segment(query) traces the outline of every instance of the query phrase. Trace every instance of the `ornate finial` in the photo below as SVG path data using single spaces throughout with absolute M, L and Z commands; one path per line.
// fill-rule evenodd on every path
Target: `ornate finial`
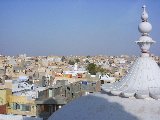
M 141 7 L 145 9 L 147 7 L 144 5 Z
M 148 15 L 145 9 L 147 7 L 145 5 L 141 8 L 143 8 L 142 16 L 141 14 L 142 23 L 140 23 L 138 29 L 140 30 L 138 31 L 142 33 L 142 36 L 148 36 L 148 33 L 152 30 L 152 26 L 148 21 L 147 23 Z
M 148 16 L 148 15 L 145 9 L 146 7 L 144 4 L 143 6 L 142 9 L 143 7 L 143 12 L 141 16 L 142 22 L 147 22 Z
M 142 51 L 140 52 L 144 53 L 148 53 L 149 51 L 150 45 L 156 42 L 152 40 L 153 39 L 149 37 L 148 34 L 152 29 L 152 25 L 148 22 L 147 21 L 148 17 L 148 13 L 147 15 L 145 8 L 146 8 L 145 4 L 142 8 L 143 8 L 143 12 L 141 16 L 142 22 L 139 24 L 138 29 L 141 34 L 142 32 L 142 37 L 140 37 L 138 41 L 135 42 L 140 46 L 140 47 Z M 145 55 L 146 56 L 147 55 L 148 57 L 149 54 L 142 54 L 142 56 Z

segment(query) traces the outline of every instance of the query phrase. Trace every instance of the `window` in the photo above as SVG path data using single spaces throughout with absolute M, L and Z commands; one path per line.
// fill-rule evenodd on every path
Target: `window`
M 14 110 L 18 109 L 16 107 L 16 103 L 13 107 L 13 111 Z
M 50 108 L 49 105 L 41 105 L 40 108 L 40 113 L 45 112 L 50 112 Z
M 26 111 L 30 111 L 30 106 L 25 106 Z
M 26 111 L 25 106 L 26 105 L 22 105 L 22 111 Z
M 50 112 L 50 107 L 48 105 L 44 105 L 44 112 Z
M 52 97 L 52 89 L 49 89 L 49 97 Z
M 44 105 L 41 105 L 40 108 L 40 113 L 43 112 L 44 112 Z

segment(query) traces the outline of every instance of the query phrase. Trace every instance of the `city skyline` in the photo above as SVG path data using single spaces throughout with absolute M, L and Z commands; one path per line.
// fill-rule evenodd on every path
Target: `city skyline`
M 15 56 L 19 54 L 26 54 L 29 56 L 47 56 L 51 55 L 62 56 L 84 56 L 91 55 L 89 56 L 104 55 L 111 56 L 128 55 L 132 56 L 133 55 L 139 56 L 141 53 L 138 45 L 133 42 L 138 40 L 141 35 L 138 30 L 138 25 L 142 20 L 138 18 L 141 16 L 141 6 L 145 4 L 147 7 L 146 11 L 149 15 L 148 21 L 151 23 L 153 28 L 149 36 L 157 43 L 152 45 L 149 54 L 154 54 L 160 56 L 159 49 L 160 44 L 159 40 L 160 38 L 159 34 L 160 28 L 159 19 L 159 9 L 160 1 L 149 1 L 145 0 L 139 1 L 138 0 L 132 1 L 119 1 L 117 0 L 109 1 L 99 0 L 101 1 L 94 0 L 90 0 L 86 1 L 82 0 L 72 1 L 74 0 L 60 1 L 55 0 L 53 1 L 49 0 L 45 1 L 40 0 L 40 1 L 35 0 L 33 1 L 5 1 L 1 0 L 0 3 L 0 13 L 1 17 L 0 22 L 0 34 L 1 42 L 0 53 L 4 55 Z

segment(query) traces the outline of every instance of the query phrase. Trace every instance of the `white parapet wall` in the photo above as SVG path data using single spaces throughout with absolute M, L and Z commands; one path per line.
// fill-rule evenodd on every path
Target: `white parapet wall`
M 43 120 L 43 118 L 32 117 L 28 116 L 16 115 L 8 115 L 0 114 L 0 120 Z

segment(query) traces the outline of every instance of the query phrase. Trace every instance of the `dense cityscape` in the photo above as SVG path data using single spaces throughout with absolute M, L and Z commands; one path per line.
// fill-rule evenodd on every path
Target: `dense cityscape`
M 160 74 L 159 35 L 157 31 L 159 31 L 158 23 L 159 7 L 159 2 L 155 1 L 113 1 L 82 1 L 57 1 L 43 0 L 38 2 L 35 0 L 33 1 L 0 1 L 1 14 L 0 25 L 0 35 L 1 39 L 0 56 L 0 120 L 78 120 L 152 120 L 159 120 L 160 116 Z M 134 29 L 137 29 L 137 23 L 139 33 Z M 149 5 L 146 12 L 146 5 Z M 153 43 L 155 46 L 150 49 Z M 152 33 L 152 24 L 154 29 Z M 133 40 L 136 43 L 133 46 Z
M 0 104 L 0 114 L 8 114 L 28 116 L 36 117 L 46 119 L 56 111 L 64 105 L 73 100 L 77 98 L 97 91 L 101 91 L 100 84 L 108 83 L 112 83 L 121 80 L 126 74 L 137 57 L 135 56 L 130 57 L 126 55 L 116 56 L 101 56 L 103 55 L 95 56 L 64 56 L 60 57 L 51 55 L 51 56 L 28 57 L 25 53 L 17 56 L 7 56 L 1 55 L 0 58 Z M 152 55 L 149 55 L 156 60 L 159 66 L 160 61 L 160 57 Z

